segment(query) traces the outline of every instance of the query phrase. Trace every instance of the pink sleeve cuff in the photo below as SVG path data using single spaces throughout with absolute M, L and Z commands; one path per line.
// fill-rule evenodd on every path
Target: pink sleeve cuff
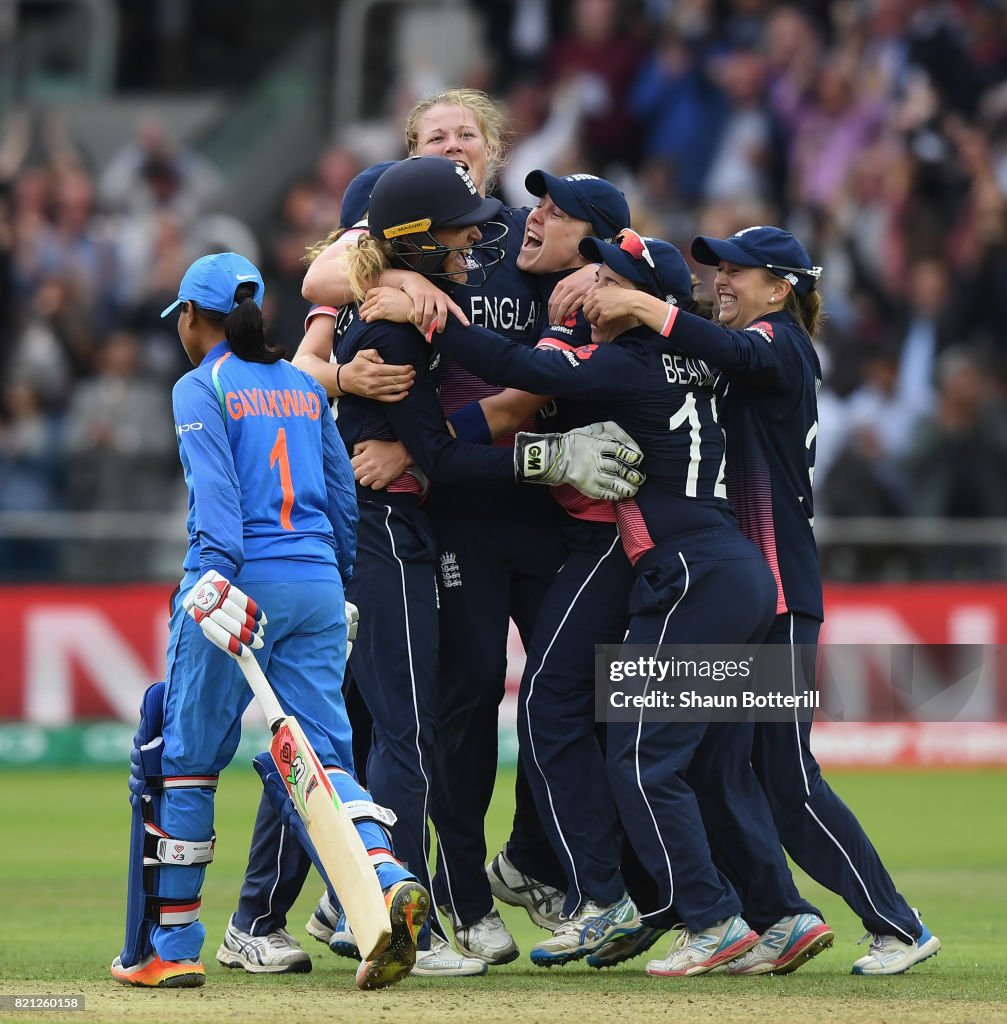
M 665 320 L 660 332 L 661 336 L 668 337 L 672 330 L 679 311 L 679 307 L 669 302 L 668 312 Z

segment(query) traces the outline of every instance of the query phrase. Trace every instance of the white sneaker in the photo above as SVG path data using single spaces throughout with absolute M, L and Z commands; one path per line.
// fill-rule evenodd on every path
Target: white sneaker
M 230 968 L 240 968 L 249 973 L 309 973 L 312 968 L 310 956 L 302 949 L 297 941 L 283 927 L 263 936 L 254 936 L 234 928 L 232 917 L 226 930 L 224 940 L 217 951 L 216 958 L 223 966 Z
M 431 938 L 431 948 L 427 950 L 417 950 L 415 966 L 411 970 L 412 976 L 435 977 L 474 976 L 486 974 L 488 970 L 488 964 L 483 960 L 460 955 L 440 936 L 433 934 Z
M 907 943 L 894 936 L 886 935 L 865 935 L 860 942 L 872 939 L 868 954 L 856 960 L 850 972 L 859 975 L 893 975 L 903 973 L 916 964 L 937 954 L 941 948 L 940 940 L 920 921 L 922 928 L 921 936 L 913 943 Z M 919 912 L 913 907 L 913 911 L 919 920 Z
M 349 927 L 345 913 L 332 904 L 326 890 L 305 926 L 307 932 L 318 940 L 326 943 L 335 955 L 358 961 L 361 957 L 354 937 Z
M 534 924 L 553 932 L 564 922 L 562 910 L 566 894 L 558 889 L 524 874 L 508 860 L 505 851 L 501 850 L 486 868 L 492 894 L 503 903 L 525 909 Z
M 783 975 L 791 973 L 818 954 L 832 945 L 835 933 L 821 918 L 807 912 L 781 919 L 763 932 L 758 943 L 742 956 L 726 964 L 726 973 L 734 975 L 755 975 L 764 974 Z
M 482 960 L 491 965 L 497 966 L 512 962 L 519 956 L 519 949 L 497 911 L 494 909 L 471 925 L 461 926 L 449 907 L 441 907 L 441 912 L 451 921 L 456 945 L 461 954 Z
M 625 893 L 621 899 L 610 905 L 602 906 L 592 900 L 585 900 L 578 912 L 558 927 L 552 936 L 536 944 L 530 952 L 530 958 L 535 965 L 547 967 L 563 964 L 587 956 L 611 940 L 638 932 L 642 927 L 638 911 L 629 895 Z
M 648 975 L 662 977 L 691 976 L 709 972 L 720 965 L 740 957 L 759 942 L 759 936 L 740 915 L 734 915 L 702 931 L 692 933 L 684 927 L 673 943 L 666 959 L 649 961 L 645 970 Z
M 311 916 L 305 925 L 306 931 L 317 940 L 327 944 L 332 936 L 336 926 L 340 913 L 339 909 L 332 904 L 326 889 L 322 895 Z

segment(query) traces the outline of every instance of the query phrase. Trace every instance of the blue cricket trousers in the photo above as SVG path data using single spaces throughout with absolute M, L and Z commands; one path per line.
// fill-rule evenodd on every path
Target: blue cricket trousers
M 373 721 L 366 771 L 367 787 L 375 803 L 393 810 L 398 819 L 391 831 L 395 856 L 430 890 L 428 817 L 433 783 L 433 740 L 437 701 L 438 619 L 437 615 L 436 550 L 429 520 L 413 495 L 382 493 L 383 501 L 372 501 L 370 491 L 360 493 L 356 564 L 345 597 L 359 607 L 360 622 L 351 660 L 353 683 Z M 286 924 L 286 914 L 300 892 L 312 864 L 298 842 L 286 832 L 264 794 L 258 810 L 245 877 L 234 922 L 239 929 L 261 936 Z M 352 769 L 352 752 L 345 763 Z M 420 943 L 428 942 L 425 928 Z
M 255 652 L 284 710 L 297 718 L 323 764 L 352 770 L 350 729 L 340 691 L 345 650 L 344 592 L 335 567 L 319 566 L 321 579 L 284 583 L 255 581 L 250 568 L 234 580 L 265 609 L 269 619 L 262 650 Z M 240 717 L 253 696 L 235 661 L 207 641 L 197 624 L 182 610 L 182 600 L 195 578 L 191 578 L 175 598 L 171 620 L 165 701 L 163 772 L 167 775 L 209 775 L 219 773 L 233 758 L 240 736 Z M 213 829 L 213 793 L 207 789 L 164 790 L 159 825 L 170 835 L 196 840 L 209 837 Z M 153 929 L 153 944 L 163 960 L 197 957 L 205 937 L 205 927 L 198 921 L 179 927 Z M 201 886 L 205 868 L 161 867 L 159 875 L 159 895 L 175 897 L 195 896 Z
M 243 879 L 233 923 L 240 930 L 256 936 L 263 936 L 287 925 L 287 913 L 299 896 L 312 866 L 310 857 L 296 837 L 281 823 L 268 796 L 263 791 L 252 833 L 248 863 Z M 352 728 L 353 761 L 357 778 L 363 788 L 367 789 L 363 769 L 370 746 L 371 720 L 347 665 L 342 688 L 346 712 Z

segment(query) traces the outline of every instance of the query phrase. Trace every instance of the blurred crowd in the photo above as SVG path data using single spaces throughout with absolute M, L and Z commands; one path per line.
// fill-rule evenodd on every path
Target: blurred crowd
M 305 306 L 300 297 L 303 250 L 336 226 L 344 186 L 367 163 L 400 155 L 402 114 L 418 96 L 450 84 L 485 88 L 506 106 L 512 147 L 497 184 L 499 195 L 514 206 L 531 203 L 522 181 L 530 168 L 599 173 L 620 184 L 631 201 L 635 228 L 687 247 L 695 233 L 723 236 L 750 224 L 782 224 L 802 238 L 824 273 L 820 282 L 829 319 L 819 348 L 823 366 L 815 489 L 818 511 L 832 516 L 1007 517 L 1007 1 L 819 0 L 791 4 L 759 0 L 471 0 L 468 12 L 485 39 L 461 81 L 403 75 L 387 88 L 385 134 L 350 129 L 325 149 L 312 173 L 297 178 L 277 199 L 274 221 L 252 228 L 218 215 L 221 175 L 197 154 L 170 142 L 155 120 L 137 126 L 133 140 L 97 169 L 82 158 L 69 127 L 54 115 L 9 114 L 0 137 L 0 511 L 162 509 L 179 496 L 169 385 L 186 367 L 172 319 L 159 319 L 189 261 L 212 248 L 259 246 L 250 256 L 266 268 L 268 312 L 274 336 L 292 351 L 300 339 Z

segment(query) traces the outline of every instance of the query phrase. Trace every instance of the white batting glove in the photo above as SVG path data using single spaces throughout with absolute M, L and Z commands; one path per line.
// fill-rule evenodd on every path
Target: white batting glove
M 213 569 L 199 579 L 183 600 L 183 608 L 199 625 L 207 639 L 230 655 L 240 657 L 252 649 L 260 649 L 263 645 L 262 639 L 267 618 L 255 601 Z
M 359 612 L 356 605 L 346 600 L 345 605 L 345 614 L 347 626 L 347 652 L 346 657 L 348 659 L 352 651 L 353 645 L 357 635 L 359 620 Z
M 536 434 L 521 432 L 516 435 L 514 451 L 516 480 L 549 485 L 570 484 L 587 496 L 605 500 L 617 500 L 633 497 L 646 478 L 636 467 L 644 457 L 633 439 L 614 422 L 608 421 L 575 429 L 563 434 Z

